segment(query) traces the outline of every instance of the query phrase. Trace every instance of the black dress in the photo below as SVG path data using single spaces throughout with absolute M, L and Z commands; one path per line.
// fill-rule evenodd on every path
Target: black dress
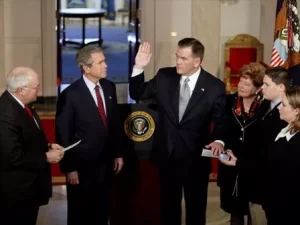
M 237 94 L 228 95 L 227 103 L 228 123 L 228 127 L 226 131 L 225 145 L 225 149 L 231 149 L 237 158 L 250 159 L 254 157 L 259 149 L 258 136 L 259 138 L 259 130 L 261 119 L 267 112 L 269 105 L 269 101 L 261 101 L 258 99 L 251 105 L 249 114 L 245 113 L 241 102 L 241 98 L 238 98 Z M 237 166 L 227 166 L 219 162 L 218 181 L 218 185 L 220 188 L 220 194 L 221 208 L 228 213 L 242 215 L 247 215 L 249 212 L 249 194 L 253 188 L 253 181 L 251 178 L 251 171 L 243 171 Z M 237 106 L 241 104 L 241 107 Z

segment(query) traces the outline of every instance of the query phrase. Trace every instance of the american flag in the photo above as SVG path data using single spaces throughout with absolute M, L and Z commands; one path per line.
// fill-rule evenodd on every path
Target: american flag
M 282 66 L 290 70 L 294 70 L 296 66 L 300 68 L 300 33 L 298 13 L 297 4 L 296 0 L 277 0 L 276 19 L 275 23 L 274 38 L 274 44 L 272 52 L 271 61 L 270 67 Z M 300 73 L 296 76 L 300 77 Z

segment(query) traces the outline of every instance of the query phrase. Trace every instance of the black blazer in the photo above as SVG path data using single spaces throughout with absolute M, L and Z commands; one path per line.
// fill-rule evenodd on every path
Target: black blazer
M 278 134 L 282 129 L 288 125 L 285 121 L 280 119 L 279 109 L 277 108 L 279 104 L 270 111 L 264 115 L 260 122 L 259 135 L 260 137 L 258 142 L 260 151 L 257 155 L 256 161 L 252 163 L 256 165 L 257 170 L 255 176 L 255 189 L 253 190 L 252 199 L 249 199 L 253 202 L 261 204 L 264 198 L 265 193 L 263 192 L 264 184 L 266 179 L 266 175 L 265 175 L 267 167 L 267 163 L 270 159 L 269 156 L 268 151 Z M 251 162 L 246 163 L 240 162 L 246 165 L 251 163 Z
M 300 200 L 300 180 L 299 176 L 300 166 L 299 162 L 300 154 L 300 134 L 298 131 L 288 142 L 285 136 L 272 143 L 269 148 L 268 155 L 268 161 L 266 162 L 267 168 L 263 187 L 265 192 L 264 193 L 263 205 L 267 212 L 271 218 L 270 224 L 295 224 L 299 217 L 299 207 L 298 207 Z
M 175 67 L 160 69 L 155 77 L 148 82 L 144 82 L 144 73 L 130 78 L 130 84 L 129 88 L 131 99 L 140 100 L 154 98 L 158 105 L 159 117 L 153 143 L 153 159 L 155 163 L 162 167 L 166 166 L 171 157 L 174 160 L 185 158 L 186 160 L 184 163 L 188 164 L 196 160 L 197 164 L 210 165 L 210 160 L 201 156 L 202 150 L 204 146 L 214 140 L 223 140 L 225 118 L 225 114 L 224 110 L 226 102 L 225 87 L 221 81 L 202 69 L 188 105 L 181 121 L 179 123 L 179 103 L 180 81 L 181 77 L 176 71 Z M 212 133 L 211 131 L 212 121 L 214 128 Z
M 259 146 L 261 136 L 260 132 L 261 126 L 261 120 L 266 113 L 269 107 L 269 102 L 265 100 L 261 102 L 259 106 L 255 111 L 253 116 L 244 123 L 237 117 L 234 111 L 234 106 L 237 99 L 237 94 L 232 94 L 227 96 L 227 106 L 226 108 L 228 116 L 228 120 L 225 138 L 226 149 L 231 149 L 237 158 L 237 164 L 235 167 L 227 166 L 219 162 L 218 173 L 218 186 L 230 192 L 228 195 L 232 195 L 237 180 L 238 188 L 237 187 L 238 193 L 234 193 L 240 197 L 248 200 L 254 188 L 253 185 L 257 168 L 256 167 L 257 155 L 260 154 L 261 146 Z M 233 204 L 232 202 L 222 204 Z
M 35 118 L 38 123 L 40 128 L 38 128 L 35 122 L 29 116 L 25 110 L 13 97 L 9 92 L 5 91 L 0 98 L 0 181 L 1 187 L 0 196 L 1 198 L 0 203 L 12 204 L 18 200 L 26 200 L 36 202 L 40 205 L 47 204 L 52 192 L 50 168 L 50 165 L 47 161 L 46 153 L 48 150 L 48 143 L 42 129 L 42 126 L 36 113 L 34 112 Z
M 74 148 L 66 152 L 64 157 L 60 164 L 62 173 L 66 173 L 74 171 L 82 172 L 94 178 L 103 179 L 107 173 L 108 165 L 113 163 L 113 158 L 121 156 L 120 141 L 120 136 L 117 103 L 116 90 L 115 85 L 111 82 L 105 79 L 100 79 L 100 84 L 103 89 L 105 100 L 107 120 L 108 125 L 106 129 L 102 121 L 96 104 L 91 94 L 82 77 L 81 77 L 62 92 L 58 99 L 56 117 L 56 142 L 66 147 L 80 140 L 82 142 Z

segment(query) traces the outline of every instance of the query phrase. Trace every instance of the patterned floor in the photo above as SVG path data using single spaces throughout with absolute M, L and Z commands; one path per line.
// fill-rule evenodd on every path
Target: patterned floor
M 52 200 L 50 201 L 49 205 L 41 207 L 40 210 L 37 225 L 66 225 L 66 215 L 67 211 L 66 202 L 66 193 L 65 186 L 55 186 Z M 229 219 L 228 214 L 224 213 L 219 207 L 219 189 L 214 182 L 209 185 L 207 217 L 207 225 L 229 225 Z M 183 222 L 184 220 L 184 214 L 183 216 Z

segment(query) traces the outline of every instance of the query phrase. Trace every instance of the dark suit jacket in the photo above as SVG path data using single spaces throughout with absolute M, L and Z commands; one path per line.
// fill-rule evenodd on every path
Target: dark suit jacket
M 197 161 L 194 165 L 210 166 L 210 162 L 209 158 L 200 157 L 204 146 L 214 140 L 223 140 L 225 117 L 225 110 L 226 98 L 224 85 L 221 81 L 202 69 L 186 110 L 181 121 L 179 123 L 179 102 L 180 82 L 181 76 L 176 73 L 176 67 L 171 68 L 164 68 L 160 69 L 155 77 L 148 82 L 144 82 L 144 73 L 130 78 L 130 85 L 129 89 L 131 98 L 136 100 L 154 98 L 158 105 L 159 117 L 153 143 L 153 161 L 163 168 L 168 165 L 169 160 L 175 161 L 179 161 L 183 164 L 190 165 Z M 211 132 L 211 127 L 213 121 L 213 132 Z
M 299 207 L 298 207 L 300 199 L 300 181 L 299 176 L 300 166 L 299 162 L 300 154 L 299 148 L 300 144 L 300 134 L 298 131 L 288 142 L 285 136 L 269 144 L 268 160 L 265 164 L 267 168 L 265 173 L 263 187 L 264 192 L 263 205 L 267 212 L 271 218 L 270 224 L 296 224 L 295 221 L 298 221 L 299 215 Z
M 264 198 L 265 193 L 262 191 L 266 179 L 266 175 L 267 163 L 270 159 L 270 156 L 268 155 L 268 151 L 278 134 L 282 129 L 289 124 L 285 121 L 280 119 L 279 109 L 277 108 L 279 104 L 275 107 L 262 118 L 261 125 L 259 129 L 260 138 L 259 143 L 260 143 L 259 150 L 260 148 L 260 153 L 257 158 L 256 163 L 258 169 L 257 171 L 255 183 L 254 197 L 253 202 L 261 204 Z
M 103 79 L 100 80 L 100 84 L 103 89 L 105 99 L 106 111 L 108 127 L 106 128 L 102 121 L 96 104 L 90 92 L 83 79 L 84 78 L 80 78 L 63 91 L 58 98 L 56 117 L 56 142 L 66 147 L 74 143 L 79 140 L 81 140 L 80 144 L 74 148 L 66 152 L 64 157 L 60 164 L 62 173 L 75 171 L 93 178 L 103 180 L 109 170 L 108 166 L 112 164 L 112 159 L 121 156 L 120 147 L 119 123 L 118 116 L 117 102 L 115 85 L 110 81 Z
M 10 93 L 5 91 L 0 98 L 0 179 L 1 189 L 0 194 L 1 198 L 0 203 L 12 204 L 16 201 L 21 200 L 27 200 L 32 202 L 36 202 L 40 205 L 47 204 L 52 192 L 50 168 L 50 164 L 47 162 L 46 153 L 48 150 L 48 143 L 42 130 L 42 126 L 35 112 L 35 118 L 39 124 L 40 130 L 24 109 L 13 97 Z

